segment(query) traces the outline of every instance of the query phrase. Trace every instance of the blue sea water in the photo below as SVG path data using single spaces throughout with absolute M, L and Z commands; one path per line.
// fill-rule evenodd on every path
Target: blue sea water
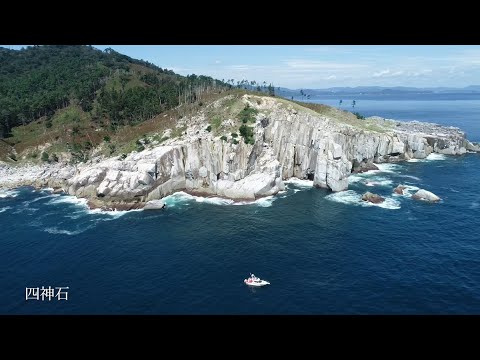
M 381 165 L 379 171 L 351 176 L 348 192 L 334 193 L 314 188 L 306 181 L 289 182 L 284 193 L 249 204 L 234 205 L 228 200 L 199 198 L 181 193 L 168 197 L 166 210 L 104 213 L 88 210 L 83 201 L 70 196 L 52 194 L 47 190 L 37 191 L 27 187 L 0 192 L 0 314 L 480 314 L 480 194 L 478 190 L 480 154 L 467 154 L 456 157 L 435 155 L 421 161 Z M 458 106 L 454 119 L 439 110 L 455 106 L 447 101 L 433 102 L 357 102 L 358 112 L 402 119 L 428 120 L 466 128 L 473 134 L 480 134 L 480 100 Z M 25 287 L 68 287 L 68 301 L 25 300 Z M 437 205 L 414 201 L 410 196 L 418 188 L 425 188 L 443 198 Z M 271 286 L 251 290 L 242 282 L 251 272 L 271 282 Z M 379 206 L 362 203 L 358 197 L 367 190 L 381 194 L 388 200 Z M 392 195 L 392 189 L 399 183 L 408 185 L 408 195 Z

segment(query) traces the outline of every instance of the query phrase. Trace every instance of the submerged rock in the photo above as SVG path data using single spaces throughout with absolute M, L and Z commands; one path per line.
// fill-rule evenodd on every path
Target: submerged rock
M 413 199 L 425 201 L 430 202 L 437 202 L 441 200 L 442 199 L 433 193 L 423 189 L 420 189 L 413 195 L 412 196 Z
M 393 191 L 395 193 L 402 195 L 404 195 L 404 191 L 406 188 L 406 187 L 402 185 L 398 185 Z
M 367 201 L 375 204 L 384 202 L 385 200 L 384 198 L 377 194 L 371 193 L 372 192 L 367 192 L 362 195 L 362 199 L 363 201 Z
M 161 200 L 154 200 L 148 201 L 145 205 L 143 209 L 146 210 L 153 210 L 162 209 L 166 207 L 166 205 L 164 201 L 160 199 Z

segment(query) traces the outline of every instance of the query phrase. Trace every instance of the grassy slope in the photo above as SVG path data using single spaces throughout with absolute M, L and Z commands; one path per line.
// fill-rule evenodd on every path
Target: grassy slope
M 6 139 L 10 145 L 14 145 L 19 157 L 28 153 L 28 159 L 40 161 L 40 152 L 38 147 L 48 142 L 52 146 L 47 150 L 50 154 L 66 152 L 72 144 L 84 144 L 88 141 L 95 145 L 102 144 L 102 152 L 106 155 L 116 155 L 133 151 L 137 148 L 136 141 L 147 137 L 158 141 L 162 140 L 160 135 L 167 129 L 173 129 L 172 137 L 179 136 L 183 129 L 176 129 L 177 121 L 184 117 L 188 118 L 202 110 L 212 128 L 212 132 L 217 136 L 225 135 L 229 137 L 232 132 L 239 133 L 238 129 L 241 123 L 238 119 L 239 112 L 245 107 L 241 99 L 245 93 L 256 96 L 260 94 L 242 90 L 232 90 L 226 93 L 212 93 L 200 103 L 184 105 L 158 115 L 152 119 L 133 126 L 124 126 L 113 132 L 109 127 L 102 123 L 98 124 L 91 121 L 90 114 L 82 111 L 80 107 L 74 105 L 57 112 L 52 120 L 52 128 L 46 128 L 46 119 L 41 119 L 24 126 L 14 128 L 13 137 Z M 306 112 L 316 115 L 326 116 L 336 121 L 369 131 L 384 132 L 388 130 L 372 120 L 360 120 L 352 113 L 325 105 L 308 103 L 295 102 L 281 98 L 274 98 L 286 106 L 291 106 L 299 111 Z M 228 94 L 232 97 L 223 101 L 220 107 L 207 106 L 220 98 L 225 98 Z M 236 120 L 234 126 L 226 127 L 221 126 L 222 121 L 227 118 Z M 6 159 L 6 153 L 11 150 L 6 146 L 0 146 L 0 158 Z M 103 141 L 105 136 L 111 137 L 109 143 Z M 115 146 L 114 152 L 109 147 L 110 143 Z M 31 156 L 36 153 L 35 159 Z

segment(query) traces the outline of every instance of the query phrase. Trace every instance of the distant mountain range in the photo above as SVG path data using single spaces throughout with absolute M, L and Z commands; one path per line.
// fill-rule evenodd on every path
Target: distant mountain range
M 276 91 L 278 95 L 287 97 L 290 96 L 297 96 L 303 93 L 311 96 L 326 95 L 335 95 L 333 94 L 344 95 L 379 94 L 385 94 L 389 95 L 394 94 L 445 94 L 449 93 L 462 94 L 480 94 L 480 85 L 471 85 L 463 88 L 445 87 L 433 87 L 427 88 L 405 87 L 400 86 L 394 87 L 369 86 L 347 87 L 335 87 L 323 89 L 296 89 L 280 88 Z

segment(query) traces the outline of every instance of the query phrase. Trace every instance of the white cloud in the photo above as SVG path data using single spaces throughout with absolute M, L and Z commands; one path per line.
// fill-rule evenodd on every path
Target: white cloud
M 373 77 L 382 77 L 390 74 L 390 70 L 389 69 L 385 69 L 387 70 L 384 70 L 377 72 L 373 74 Z
M 302 59 L 290 59 L 283 62 L 290 68 L 301 70 L 313 71 L 322 70 L 340 70 L 364 68 L 368 65 L 353 63 L 342 63 L 336 62 L 322 61 Z
M 219 64 L 222 62 L 219 60 L 215 60 L 215 64 Z

